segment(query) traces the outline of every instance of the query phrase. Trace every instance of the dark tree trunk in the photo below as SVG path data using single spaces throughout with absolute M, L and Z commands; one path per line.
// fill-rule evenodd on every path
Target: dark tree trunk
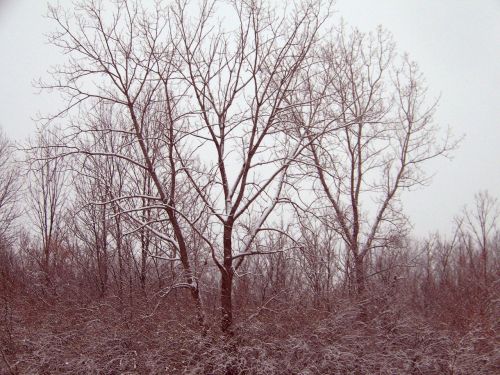
M 231 326 L 233 321 L 232 304 L 232 293 L 233 275 L 230 270 L 226 270 L 222 273 L 221 282 L 221 309 L 222 315 L 221 326 L 221 330 L 225 333 L 230 333 Z
M 364 265 L 364 257 L 359 255 L 355 255 L 354 259 L 355 263 L 355 273 L 356 293 L 359 297 L 360 296 L 364 295 L 366 284 L 366 279 Z
M 364 256 L 356 254 L 354 258 L 356 291 L 356 297 L 358 301 L 360 308 L 360 312 L 359 319 L 364 322 L 366 322 L 368 316 L 367 305 L 365 300 L 364 300 L 366 288 L 366 279 L 364 263 Z
M 141 268 L 140 279 L 141 287 L 144 293 L 146 293 L 146 289 L 147 267 L 147 258 L 149 250 L 149 239 L 148 234 L 150 234 L 143 231 L 141 234 Z
M 234 273 L 232 262 L 232 237 L 233 221 L 225 222 L 223 242 L 224 250 L 224 260 L 223 267 L 221 270 L 221 289 L 220 293 L 221 303 L 221 311 L 222 315 L 221 320 L 221 330 L 225 333 L 231 333 L 231 328 L 233 321 L 232 296 L 233 277 Z
M 174 211 L 171 207 L 167 207 L 166 210 L 172 222 L 175 235 L 179 248 L 179 255 L 183 269 L 186 281 L 190 286 L 191 295 L 195 304 L 198 322 L 204 335 L 207 332 L 208 328 L 206 323 L 197 280 L 196 280 L 192 270 L 188 254 L 188 249 L 185 241 L 178 221 Z M 169 206 L 173 206 L 173 202 L 169 202 Z

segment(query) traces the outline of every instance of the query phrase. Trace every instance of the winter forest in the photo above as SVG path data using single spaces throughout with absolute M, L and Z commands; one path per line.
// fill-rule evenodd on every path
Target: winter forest
M 336 5 L 320 0 L 297 1 L 286 6 L 258 0 L 158 1 L 147 6 L 136 0 L 87 1 L 48 7 L 53 29 L 47 40 L 65 60 L 37 82 L 38 89 L 63 98 L 63 107 L 36 120 L 36 134 L 21 145 L 0 134 L 0 374 L 492 374 L 500 372 L 500 236 L 498 199 L 486 191 L 479 191 L 468 206 L 457 207 L 452 233 L 434 233 L 421 240 L 416 238 L 400 197 L 432 182 L 426 165 L 433 159 L 453 157 L 461 140 L 434 119 L 439 101 L 428 94 L 424 76 L 412 58 L 398 50 L 389 31 L 381 27 L 367 34 L 331 19 Z

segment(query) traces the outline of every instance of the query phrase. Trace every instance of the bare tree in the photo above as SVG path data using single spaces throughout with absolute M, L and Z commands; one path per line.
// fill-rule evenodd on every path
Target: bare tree
M 107 127 L 89 127 L 76 116 L 72 136 L 66 138 L 64 155 L 77 153 L 96 156 L 116 158 L 147 173 L 156 191 L 151 196 L 138 193 L 113 198 L 115 203 L 139 199 L 153 200 L 155 209 L 165 210 L 173 237 L 158 233 L 173 246 L 183 266 L 186 280 L 182 286 L 189 288 L 198 307 L 199 321 L 203 322 L 198 284 L 190 261 L 189 236 L 201 236 L 221 274 L 222 330 L 227 331 L 232 323 L 232 286 L 234 273 L 247 255 L 258 253 L 252 249 L 252 243 L 275 207 L 281 202 L 288 167 L 306 147 L 304 138 L 287 137 L 280 114 L 290 104 L 285 101 L 288 92 L 296 88 L 300 79 L 299 73 L 309 62 L 308 56 L 317 38 L 322 21 L 320 4 L 312 3 L 297 7 L 291 15 L 273 16 L 273 11 L 257 3 L 231 3 L 226 10 L 238 20 L 235 31 L 212 26 L 219 24 L 213 9 L 224 4 L 203 2 L 200 9 L 191 9 L 189 4 L 180 2 L 163 12 L 159 5 L 151 11 L 142 8 L 136 3 L 122 0 L 111 14 L 95 2 L 83 2 L 74 17 L 57 8 L 51 8 L 51 16 L 59 26 L 59 31 L 51 37 L 54 44 L 71 55 L 70 64 L 54 71 L 54 83 L 41 86 L 58 90 L 68 96 L 68 106 L 61 114 L 72 113 L 73 108 L 82 108 L 89 102 L 91 112 L 103 107 L 108 116 Z M 67 140 L 84 136 L 89 131 L 103 135 L 107 132 L 115 132 L 128 140 L 130 148 L 121 153 L 69 145 Z M 197 196 L 199 210 L 182 202 L 181 185 L 190 184 Z M 204 214 L 211 216 L 208 233 L 201 233 L 197 223 Z M 152 226 L 137 219 L 136 223 L 152 231 Z
M 207 237 L 206 241 L 212 252 L 212 257 L 220 272 L 221 286 L 222 331 L 228 331 L 233 321 L 232 300 L 233 276 L 247 255 L 267 253 L 256 249 L 252 245 L 259 232 L 277 229 L 266 227 L 272 212 L 281 203 L 287 202 L 283 194 L 287 181 L 287 170 L 307 146 L 304 137 L 289 137 L 284 130 L 287 126 L 281 115 L 289 106 L 300 104 L 287 102 L 288 92 L 296 90 L 301 77 L 300 73 L 310 64 L 309 55 L 318 38 L 319 29 L 324 19 L 320 3 L 308 3 L 293 10 L 291 15 L 274 16 L 275 11 L 258 2 L 245 3 L 231 2 L 227 13 L 237 21 L 235 29 L 224 29 L 213 13 L 218 3 L 204 2 L 196 20 L 186 4 L 179 2 L 173 12 L 181 41 L 178 50 L 184 64 L 183 75 L 195 104 L 191 105 L 191 111 L 195 114 L 189 128 L 191 156 L 204 161 L 199 165 L 188 165 L 185 157 L 176 150 L 184 172 L 212 218 L 212 238 Z
M 14 150 L 13 146 L 0 127 L 0 297 L 2 304 L 7 303 L 8 296 L 13 295 L 20 278 L 18 277 L 19 265 L 15 252 L 14 247 L 18 235 L 16 230 L 17 226 L 16 222 L 20 215 L 22 207 L 18 202 L 19 198 L 20 183 L 19 170 L 14 159 Z
M 10 242 L 10 232 L 13 227 L 14 221 L 19 215 L 19 210 L 16 210 L 17 193 L 18 193 L 20 187 L 19 182 L 19 174 L 12 158 L 14 148 L 0 128 L 0 241 L 5 242 Z
M 305 279 L 305 283 L 309 286 L 315 307 L 320 308 L 325 307 L 329 308 L 335 284 L 341 282 L 345 272 L 346 266 L 344 262 L 340 236 L 328 223 L 324 223 L 320 220 L 312 215 L 300 218 L 301 244 L 299 251 L 296 256 Z
M 96 110 L 87 118 L 75 118 L 66 138 L 60 141 L 65 147 L 59 156 L 78 154 L 96 157 L 116 159 L 131 169 L 142 169 L 152 180 L 155 192 L 150 196 L 144 196 L 140 191 L 95 203 L 100 204 L 110 204 L 115 210 L 115 216 L 148 210 L 137 205 L 146 201 L 155 202 L 147 207 L 165 211 L 174 234 L 157 231 L 152 224 L 130 217 L 138 227 L 147 228 L 154 235 L 168 242 L 184 267 L 185 283 L 178 285 L 189 289 L 196 305 L 200 324 L 205 325 L 198 288 L 192 269 L 185 237 L 178 220 L 175 208 L 177 196 L 177 166 L 165 158 L 172 153 L 172 145 L 176 142 L 172 119 L 168 116 L 178 99 L 170 97 L 170 91 L 164 91 L 164 79 L 170 75 L 173 68 L 172 57 L 169 53 L 174 46 L 165 31 L 169 18 L 158 6 L 150 12 L 140 7 L 137 2 L 118 1 L 110 12 L 100 4 L 89 1 L 80 3 L 73 15 L 60 8 L 50 8 L 50 16 L 60 27 L 51 40 L 55 45 L 71 55 L 70 64 L 55 69 L 53 83 L 41 87 L 57 89 L 67 97 L 68 105 L 57 117 L 87 105 Z M 97 143 L 80 142 L 91 132 L 97 138 L 112 134 L 129 146 L 111 150 L 104 149 Z M 123 202 L 133 208 L 124 211 L 119 207 Z
M 486 191 L 481 191 L 475 195 L 475 204 L 473 208 L 464 207 L 463 216 L 457 219 L 457 226 L 462 239 L 467 247 L 473 246 L 477 248 L 480 254 L 481 264 L 481 272 L 484 283 L 488 284 L 488 279 L 490 264 L 489 258 L 494 246 L 494 240 L 498 230 L 497 225 L 497 221 L 500 215 L 500 206 L 497 199 L 492 196 Z
M 374 250 L 389 247 L 407 231 L 408 223 L 402 209 L 400 198 L 402 192 L 427 182 L 428 177 L 421 166 L 430 159 L 446 154 L 455 145 L 449 143 L 447 139 L 439 140 L 439 130 L 432 120 L 436 104 L 427 105 L 423 79 L 416 66 L 407 56 L 398 57 L 389 34 L 380 28 L 376 33 L 367 35 L 355 30 L 349 34 L 343 27 L 321 52 L 322 67 L 308 73 L 321 76 L 319 80 L 309 79 L 303 90 L 294 94 L 307 96 L 311 105 L 292 114 L 310 138 L 319 131 L 320 135 L 311 142 L 309 159 L 303 162 L 314 169 L 317 177 L 315 188 L 320 204 L 328 203 L 331 211 L 331 226 L 339 233 L 352 260 L 357 293 L 363 294 L 366 278 L 366 259 Z
M 41 255 L 39 261 L 47 283 L 51 283 L 51 269 L 56 260 L 58 250 L 61 246 L 63 238 L 64 214 L 66 207 L 65 203 L 67 196 L 67 191 L 65 190 L 66 176 L 63 160 L 54 158 L 56 151 L 49 146 L 53 143 L 53 136 L 47 131 L 41 130 L 29 157 L 29 168 L 28 187 L 31 219 L 36 229 L 36 235 L 40 237 L 41 243 Z

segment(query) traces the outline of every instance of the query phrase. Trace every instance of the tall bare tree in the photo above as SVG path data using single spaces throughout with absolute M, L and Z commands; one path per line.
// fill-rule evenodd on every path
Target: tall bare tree
M 319 132 L 316 139 L 311 141 L 309 158 L 303 163 L 313 169 L 316 175 L 315 189 L 321 205 L 327 203 L 330 209 L 331 225 L 339 233 L 352 260 L 356 289 L 359 294 L 363 294 L 366 280 L 366 259 L 375 250 L 393 246 L 408 229 L 408 223 L 402 208 L 400 198 L 402 192 L 427 182 L 429 178 L 421 167 L 430 159 L 447 154 L 454 146 L 446 137 L 439 139 L 439 128 L 432 122 L 436 104 L 428 104 L 423 79 L 416 65 L 406 56 L 397 55 L 390 34 L 379 28 L 376 33 L 364 34 L 356 30 L 348 33 L 343 26 L 320 52 L 321 67 L 311 72 L 303 90 L 294 95 L 304 95 L 310 100 L 311 106 L 293 112 L 297 122 L 310 138 Z M 313 80 L 312 75 L 322 78 Z
M 191 157 L 202 161 L 197 165 L 188 164 L 185 157 L 176 150 L 184 172 L 212 218 L 212 237 L 205 237 L 211 250 L 213 260 L 220 272 L 221 286 L 222 331 L 228 331 L 233 321 L 232 300 L 233 276 L 247 255 L 262 254 L 251 245 L 260 232 L 277 229 L 270 224 L 271 213 L 280 203 L 287 202 L 283 195 L 287 181 L 287 172 L 290 166 L 305 149 L 307 140 L 303 137 L 291 137 L 285 130 L 288 124 L 283 121 L 281 114 L 290 106 L 300 104 L 287 102 L 288 92 L 296 90 L 300 82 L 302 72 L 311 63 L 309 56 L 319 36 L 319 30 L 324 19 L 320 2 L 312 2 L 295 7 L 290 15 L 268 7 L 260 2 L 241 3 L 234 1 L 225 10 L 235 21 L 235 28 L 224 28 L 214 14 L 214 7 L 223 7 L 221 2 L 204 2 L 196 20 L 186 4 L 178 2 L 173 12 L 181 42 L 177 48 L 183 63 L 182 74 L 188 85 L 189 98 L 194 99 L 194 104 L 189 105 L 193 114 L 189 124 Z
M 130 213 L 148 210 L 139 206 L 144 200 L 156 202 L 148 208 L 163 210 L 168 217 L 173 234 L 158 231 L 149 223 L 135 220 L 137 225 L 148 229 L 171 245 L 183 266 L 186 282 L 180 286 L 189 288 L 197 308 L 200 324 L 205 325 L 198 288 L 193 272 L 185 236 L 179 223 L 175 209 L 177 189 L 177 171 L 167 159 L 175 139 L 172 119 L 168 117 L 178 99 L 170 97 L 170 91 L 165 91 L 168 96 L 164 96 L 164 80 L 170 75 L 173 68 L 172 57 L 173 43 L 167 35 L 168 15 L 158 7 L 150 11 L 140 7 L 138 2 L 120 1 L 107 9 L 100 3 L 85 0 L 75 7 L 75 12 L 71 14 L 60 8 L 50 8 L 50 15 L 60 28 L 52 37 L 53 44 L 72 55 L 68 66 L 55 68 L 53 84 L 41 85 L 46 88 L 56 88 L 67 97 L 67 106 L 57 117 L 87 105 L 96 110 L 84 118 L 76 116 L 66 138 L 59 141 L 66 146 L 60 156 L 74 154 L 116 159 L 133 169 L 140 169 L 147 173 L 153 183 L 154 191 L 151 196 L 145 196 L 139 191 L 117 196 L 97 204 L 109 204 L 116 209 L 115 216 L 123 214 L 119 204 L 125 203 L 135 207 L 126 211 Z M 105 137 L 110 134 L 129 146 L 111 150 L 104 149 L 97 143 L 80 142 L 90 133 L 94 133 L 93 138 Z
M 300 73 L 309 63 L 309 53 L 318 39 L 318 31 L 324 19 L 319 2 L 299 5 L 290 13 L 275 17 L 272 10 L 259 3 L 237 3 L 203 2 L 198 6 L 179 1 L 164 12 L 159 5 L 153 10 L 142 9 L 137 2 L 120 1 L 111 12 L 94 2 L 83 2 L 73 16 L 58 8 L 51 8 L 51 16 L 59 26 L 59 31 L 53 35 L 52 42 L 71 55 L 69 64 L 54 71 L 54 83 L 42 86 L 57 89 L 68 97 L 68 105 L 62 113 L 74 113 L 73 108 L 85 108 L 89 114 L 102 107 L 108 115 L 107 127 L 89 127 L 76 115 L 73 122 L 73 138 L 84 137 L 88 131 L 103 135 L 107 132 L 115 132 L 128 140 L 130 148 L 121 153 L 69 145 L 66 137 L 64 154 L 81 154 L 116 158 L 147 173 L 155 189 L 151 196 L 137 193 L 113 198 L 115 202 L 140 198 L 155 201 L 152 207 L 165 211 L 173 235 L 160 234 L 173 246 L 184 268 L 186 283 L 200 312 L 199 321 L 203 322 L 197 277 L 193 273 L 188 245 L 190 235 L 201 236 L 221 274 L 222 330 L 227 331 L 232 323 L 232 288 L 234 272 L 248 254 L 260 253 L 252 249 L 252 242 L 264 226 L 274 208 L 281 203 L 288 167 L 306 147 L 306 138 L 290 137 L 283 131 L 286 126 L 279 114 L 290 104 L 285 101 L 288 92 L 296 88 L 301 78 Z M 218 5 L 238 21 L 234 30 L 222 29 L 214 11 Z M 180 191 L 189 183 L 201 210 L 182 202 Z M 198 225 L 200 216 L 211 216 L 208 232 L 201 233 Z M 150 224 L 138 221 L 139 225 L 152 229 Z

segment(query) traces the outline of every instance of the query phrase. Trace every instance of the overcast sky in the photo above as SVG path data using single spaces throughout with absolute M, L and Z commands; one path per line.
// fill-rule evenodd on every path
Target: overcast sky
M 418 63 L 426 78 L 432 95 L 441 97 L 436 119 L 443 127 L 449 126 L 456 136 L 466 135 L 452 161 L 442 159 L 428 164 L 428 171 L 435 174 L 431 185 L 405 195 L 404 204 L 418 235 L 423 236 L 434 230 L 449 232 L 453 218 L 466 203 L 471 203 L 476 192 L 487 188 L 493 196 L 500 197 L 500 0 L 337 0 L 336 9 L 349 25 L 368 31 L 381 24 L 392 32 L 400 50 L 408 52 Z M 0 125 L 11 139 L 20 140 L 32 134 L 35 125 L 32 119 L 38 111 L 49 112 L 58 108 L 54 98 L 38 95 L 32 85 L 33 80 L 44 76 L 49 66 L 62 60 L 57 51 L 46 44 L 44 34 L 51 30 L 51 24 L 43 17 L 46 12 L 46 2 L 41 0 L 0 0 L 0 105 Z M 70 2 L 61 0 L 62 5 Z

